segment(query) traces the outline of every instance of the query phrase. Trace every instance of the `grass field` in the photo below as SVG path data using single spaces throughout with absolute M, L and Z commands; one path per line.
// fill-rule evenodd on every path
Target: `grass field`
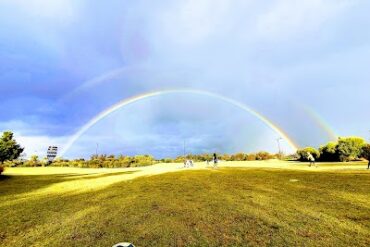
M 138 246 L 370 246 L 370 172 L 365 169 L 365 163 L 323 164 L 317 168 L 297 163 L 274 161 L 260 162 L 226 162 L 218 169 L 207 168 L 198 164 L 196 169 L 181 169 L 178 164 L 162 164 L 150 167 L 119 169 L 37 168 L 8 168 L 0 180 L 0 246 L 111 246 L 117 242 L 128 241 Z

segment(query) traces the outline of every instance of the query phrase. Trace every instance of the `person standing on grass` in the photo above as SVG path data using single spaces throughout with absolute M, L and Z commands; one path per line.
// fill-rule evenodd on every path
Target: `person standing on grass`
M 309 167 L 311 167 L 311 165 L 315 165 L 317 168 L 315 161 L 315 159 L 311 153 L 308 153 L 308 159 L 310 162 Z
M 370 169 L 370 157 L 368 161 L 368 165 L 367 169 Z
M 217 167 L 218 159 L 217 155 L 215 152 L 213 155 L 213 159 L 214 167 Z

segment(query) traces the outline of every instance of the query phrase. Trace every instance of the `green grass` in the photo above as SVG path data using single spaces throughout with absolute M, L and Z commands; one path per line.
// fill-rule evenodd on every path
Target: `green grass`
M 223 168 L 216 170 L 191 170 L 144 177 L 123 181 L 118 179 L 136 171 L 113 170 L 109 173 L 100 173 L 98 170 L 59 168 L 58 173 L 42 175 L 25 175 L 27 170 L 12 169 L 10 175 L 0 177 L 0 246 L 111 246 L 117 242 L 128 241 L 140 246 L 370 246 L 370 173 L 364 170 L 323 171 L 286 170 L 267 168 Z M 99 184 L 89 188 L 88 184 Z

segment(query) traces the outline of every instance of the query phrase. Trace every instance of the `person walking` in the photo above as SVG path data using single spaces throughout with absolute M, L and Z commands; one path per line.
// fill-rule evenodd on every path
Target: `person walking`
M 367 169 L 370 169 L 370 159 L 369 157 L 368 165 Z
M 189 167 L 193 167 L 194 166 L 193 162 L 194 161 L 190 159 L 189 161 L 188 159 L 189 165 Z
M 216 152 L 215 154 L 214 152 L 213 157 L 214 168 L 216 168 L 218 163 L 218 158 Z
M 311 167 L 311 165 L 315 165 L 317 168 L 315 161 L 315 159 L 311 153 L 308 153 L 308 159 L 310 162 L 309 167 Z

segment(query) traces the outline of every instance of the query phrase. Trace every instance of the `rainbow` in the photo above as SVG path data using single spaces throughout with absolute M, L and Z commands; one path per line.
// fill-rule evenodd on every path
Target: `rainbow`
M 125 67 L 121 67 L 112 70 L 106 73 L 96 77 L 84 82 L 81 86 L 78 87 L 69 93 L 65 95 L 60 99 L 59 100 L 60 104 L 75 96 L 79 93 L 90 88 L 102 83 L 103 82 L 115 78 L 121 74 L 129 70 L 129 69 Z
M 83 134 L 97 123 L 105 118 L 109 115 L 121 108 L 139 101 L 145 99 L 158 96 L 169 94 L 182 93 L 195 94 L 212 97 L 228 103 L 237 107 L 255 116 L 264 123 L 286 141 L 293 150 L 294 151 L 298 150 L 298 145 L 280 128 L 275 124 L 263 115 L 254 110 L 248 106 L 242 103 L 230 98 L 214 93 L 206 91 L 201 90 L 183 89 L 174 89 L 170 90 L 165 90 L 150 92 L 138 95 L 128 98 L 124 99 L 109 107 L 95 116 L 87 123 L 78 130 L 70 139 L 66 144 L 61 153 L 62 157 L 71 147 Z
M 331 141 L 337 141 L 338 139 L 338 135 L 332 130 L 330 126 L 318 113 L 313 110 L 309 106 L 300 104 L 302 106 L 300 106 L 306 113 L 308 115 L 314 120 L 319 127 L 325 131 L 330 142 Z

